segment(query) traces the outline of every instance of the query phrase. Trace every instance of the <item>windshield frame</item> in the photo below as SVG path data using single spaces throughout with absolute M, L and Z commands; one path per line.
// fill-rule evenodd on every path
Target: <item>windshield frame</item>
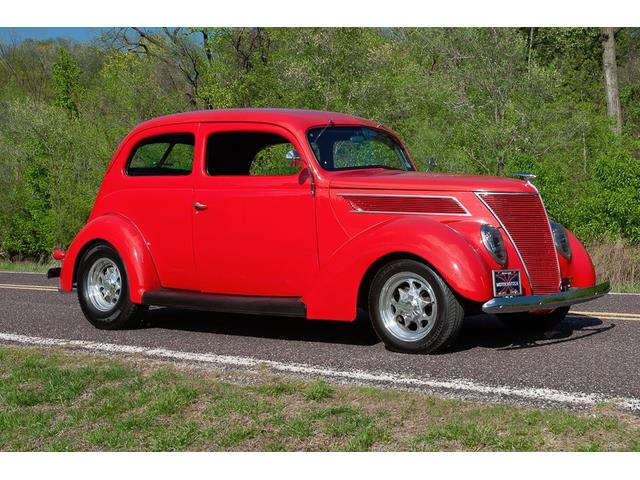
M 405 145 L 395 133 L 378 125 L 378 126 L 363 124 L 325 124 L 323 125 L 315 125 L 307 129 L 305 133 L 305 139 L 316 163 L 323 171 L 330 172 L 341 172 L 353 170 L 382 169 L 391 171 L 406 172 L 413 172 L 417 171 L 415 164 Z M 327 168 L 322 165 L 321 159 L 317 157 L 309 137 L 310 132 L 314 130 L 321 130 L 323 135 L 330 129 L 345 129 L 350 128 L 356 129 L 361 128 L 365 128 L 386 136 L 399 146 L 403 158 L 399 161 L 405 164 L 406 169 L 380 165 L 368 165 L 334 168 Z

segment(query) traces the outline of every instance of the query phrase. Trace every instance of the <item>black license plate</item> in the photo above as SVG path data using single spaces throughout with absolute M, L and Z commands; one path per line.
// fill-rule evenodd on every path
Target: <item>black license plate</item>
M 495 297 L 501 297 L 518 296 L 522 294 L 522 290 L 520 270 L 498 270 L 493 272 L 493 292 Z

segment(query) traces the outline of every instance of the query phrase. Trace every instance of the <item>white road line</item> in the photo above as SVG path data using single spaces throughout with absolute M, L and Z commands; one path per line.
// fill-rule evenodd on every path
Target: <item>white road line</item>
M 445 392 L 465 396 L 488 396 L 494 398 L 511 398 L 534 402 L 548 402 L 568 404 L 580 407 L 589 407 L 601 402 L 610 402 L 626 410 L 640 411 L 640 398 L 614 397 L 593 393 L 570 392 L 546 388 L 535 388 L 488 385 L 465 379 L 437 379 L 413 377 L 383 372 L 369 372 L 360 370 L 348 371 L 303 364 L 263 360 L 247 357 L 186 352 L 166 349 L 85 341 L 27 336 L 9 333 L 0 333 L 0 341 L 39 346 L 49 346 L 79 348 L 84 350 L 114 354 L 134 354 L 149 357 L 244 368 L 253 368 L 265 365 L 276 371 L 301 375 L 312 375 L 333 378 L 355 383 L 372 383 L 390 385 L 400 388 L 417 389 Z

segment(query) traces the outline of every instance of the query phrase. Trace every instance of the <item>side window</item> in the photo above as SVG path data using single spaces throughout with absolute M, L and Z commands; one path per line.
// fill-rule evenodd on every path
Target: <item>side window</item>
M 210 135 L 207 142 L 206 166 L 208 175 L 270 176 L 293 175 L 300 171 L 300 159 L 293 145 L 285 138 L 274 134 L 258 132 L 225 132 Z
M 150 176 L 187 175 L 191 173 L 193 164 L 195 137 L 191 134 L 173 134 L 171 135 L 164 135 L 147 139 L 138 144 L 130 156 L 126 171 L 129 176 Z

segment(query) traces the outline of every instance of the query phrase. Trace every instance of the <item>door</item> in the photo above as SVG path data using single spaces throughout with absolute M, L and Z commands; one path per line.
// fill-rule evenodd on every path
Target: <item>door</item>
M 312 188 L 312 178 L 297 154 L 300 150 L 294 137 L 285 129 L 271 125 L 234 123 L 202 125 L 200 134 L 201 144 L 199 150 L 201 174 L 197 180 L 194 196 L 194 248 L 198 281 L 202 292 L 243 295 L 301 297 L 318 269 L 318 260 L 315 218 L 315 203 Z

